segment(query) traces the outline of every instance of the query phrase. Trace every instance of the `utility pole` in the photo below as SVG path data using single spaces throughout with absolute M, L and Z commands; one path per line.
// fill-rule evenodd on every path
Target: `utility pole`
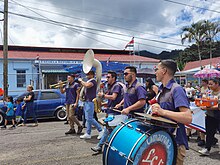
M 4 90 L 4 98 L 5 100 L 8 95 L 8 0 L 4 0 L 4 30 L 3 39 L 4 37 L 3 46 L 3 80 L 4 84 L 3 82 Z

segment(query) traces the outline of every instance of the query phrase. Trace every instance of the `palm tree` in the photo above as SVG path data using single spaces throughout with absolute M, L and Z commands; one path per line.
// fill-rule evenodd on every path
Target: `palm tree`
M 205 40 L 206 36 L 205 34 L 206 30 L 204 27 L 204 22 L 203 20 L 196 23 L 192 23 L 192 25 L 190 26 L 184 27 L 182 28 L 181 41 L 183 45 L 186 39 L 189 43 L 194 42 L 196 43 L 199 57 L 200 65 L 200 66 L 202 70 L 201 59 L 201 52 L 200 48 L 203 41 Z
M 219 22 L 212 22 L 208 20 L 204 20 L 204 21 L 203 25 L 206 30 L 206 32 L 205 32 L 207 44 L 209 45 L 210 59 L 210 69 L 212 66 L 212 47 L 216 36 L 220 31 L 220 26 Z

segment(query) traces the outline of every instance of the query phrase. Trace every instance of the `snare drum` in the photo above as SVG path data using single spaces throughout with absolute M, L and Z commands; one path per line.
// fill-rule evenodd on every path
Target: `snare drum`
M 120 124 L 113 130 L 109 136 L 107 141 L 104 146 L 103 157 L 103 164 L 108 165 L 118 165 L 137 164 L 142 165 L 142 164 L 169 165 L 175 164 L 176 160 L 176 156 L 177 150 L 176 144 L 172 135 L 166 131 L 162 129 L 154 129 L 149 125 L 147 125 L 141 121 L 137 119 L 129 119 L 124 123 Z

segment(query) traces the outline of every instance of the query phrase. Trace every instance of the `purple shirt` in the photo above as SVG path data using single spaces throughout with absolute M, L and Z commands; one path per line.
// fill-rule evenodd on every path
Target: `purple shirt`
M 79 84 L 75 82 L 74 82 L 71 84 L 68 83 L 65 87 L 66 93 L 66 104 L 74 104 L 76 102 L 76 98 L 77 94 L 76 92 L 79 87 Z
M 119 85 L 116 81 L 115 83 L 111 85 L 109 91 L 108 90 L 107 95 L 112 95 L 113 93 L 117 93 L 117 96 L 115 100 L 112 100 L 108 99 L 107 107 L 110 108 L 112 108 L 119 103 L 120 103 L 123 98 L 122 94 L 122 90 L 123 90 L 121 85 Z M 108 108 L 107 113 L 112 113 L 121 114 L 118 112 L 116 112 L 110 109 L 109 110 Z
M 159 91 L 161 92 L 158 99 L 159 105 L 160 103 L 161 108 L 172 111 L 176 112 L 180 112 L 179 109 L 179 107 L 184 107 L 189 108 L 190 105 L 185 90 L 178 84 L 172 79 L 173 80 L 170 80 L 166 86 L 165 88 L 162 83 L 161 87 L 160 85 Z M 177 144 L 180 145 L 185 145 L 186 149 L 188 149 L 188 142 L 184 124 L 178 123 L 179 128 L 177 130 L 175 139 Z M 172 134 L 174 130 L 173 129 L 169 129 L 169 130 Z
M 93 99 L 96 98 L 96 94 L 97 84 L 96 80 L 93 79 L 91 80 L 86 81 L 89 82 L 93 83 L 93 86 L 90 88 L 85 88 L 85 100 L 91 102 L 92 102 Z
M 130 87 L 126 83 L 126 88 L 124 96 L 124 108 L 126 108 L 134 104 L 138 101 L 142 99 L 146 99 L 146 90 L 143 86 L 142 84 L 138 83 L 137 78 Z M 143 112 L 144 110 L 145 105 L 141 108 L 133 111 L 130 113 L 137 112 Z

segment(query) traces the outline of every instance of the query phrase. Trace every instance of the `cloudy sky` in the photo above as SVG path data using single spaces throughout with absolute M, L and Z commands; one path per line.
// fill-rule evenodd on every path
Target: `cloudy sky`
M 173 49 L 183 49 L 189 44 L 182 46 L 180 36 L 181 28 L 189 25 L 202 19 L 207 19 L 211 21 L 219 20 L 220 16 L 220 1 L 216 0 L 9 0 L 9 45 L 36 46 L 64 47 L 79 48 L 90 48 L 113 49 L 124 49 L 125 45 L 134 37 L 136 50 L 147 50 L 155 53 L 159 53 L 164 50 L 169 51 Z M 0 10 L 3 11 L 4 1 L 0 0 Z M 0 22 L 0 29 L 2 34 L 3 28 L 3 22 Z M 0 43 L 2 45 L 2 38 Z

